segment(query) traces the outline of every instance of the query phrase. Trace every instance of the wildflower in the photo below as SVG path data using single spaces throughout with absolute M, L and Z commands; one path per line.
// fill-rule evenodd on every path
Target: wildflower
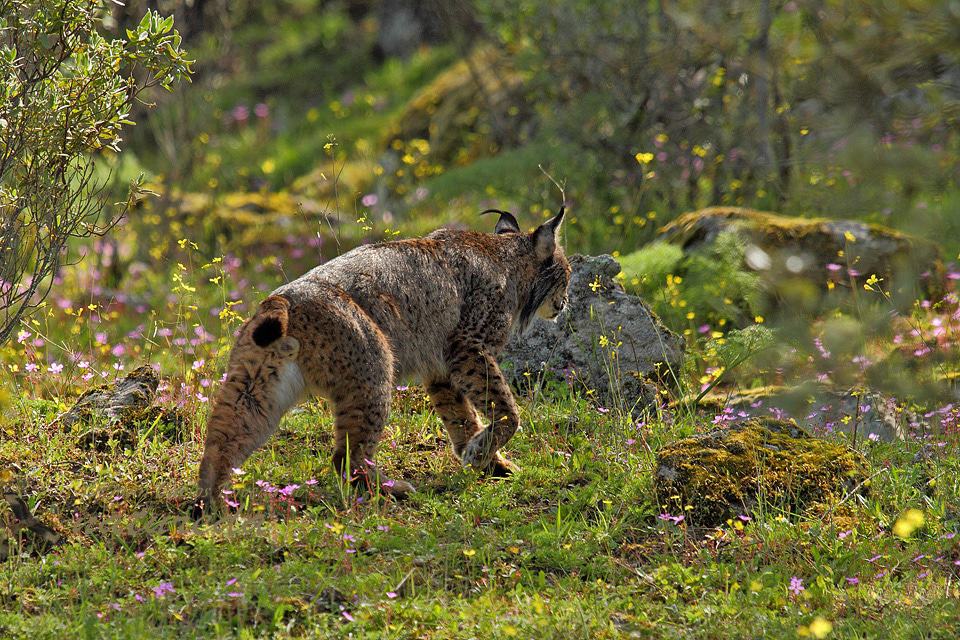
M 652 162 L 654 158 L 654 154 L 649 152 L 640 152 L 634 155 L 636 160 L 639 164 L 644 165 L 648 164 Z
M 361 200 L 361 204 L 365 207 L 372 207 L 376 205 L 379 201 L 378 195 L 372 193 L 363 196 Z
M 155 597 L 159 599 L 170 593 L 174 593 L 175 590 L 171 582 L 162 582 L 157 586 L 152 588 Z
M 53 362 L 47 369 L 47 371 L 55 375 L 61 373 L 63 369 L 63 365 L 56 362 Z
M 796 596 L 797 596 L 806 589 L 803 585 L 803 581 L 800 577 L 793 576 L 791 579 L 790 584 L 788 589 Z
M 269 116 L 269 108 L 267 104 L 263 103 L 258 103 L 254 108 L 254 113 L 257 118 L 264 119 Z
M 295 490 L 301 486 L 298 484 L 291 484 L 286 486 L 279 490 L 279 493 L 284 496 L 289 497 L 293 494 Z
M 670 521 L 674 524 L 677 525 L 685 519 L 684 515 L 675 516 L 668 513 L 663 513 L 658 516 L 658 519 L 665 521 Z
M 925 519 L 924 513 L 917 509 L 908 509 L 897 521 L 893 528 L 893 534 L 901 538 L 907 538 L 911 536 L 915 530 L 923 526 Z
M 848 577 L 845 579 L 848 585 L 854 586 L 860 583 L 859 578 L 854 576 L 855 577 Z
M 816 638 L 821 639 L 826 637 L 833 631 L 833 626 L 831 622 L 820 616 L 816 616 L 810 624 L 808 628 L 811 635 L 812 635 Z
M 349 612 L 344 609 L 342 609 L 341 614 L 346 620 L 350 622 L 354 622 L 356 620 L 355 619 Z
M 398 594 L 397 593 L 393 591 L 390 591 L 386 593 L 386 594 L 388 598 L 393 599 L 397 598 Z

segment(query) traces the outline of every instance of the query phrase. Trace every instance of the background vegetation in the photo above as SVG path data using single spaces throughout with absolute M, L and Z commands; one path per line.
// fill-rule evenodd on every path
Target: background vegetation
M 104 180 L 106 202 L 127 201 L 129 181 L 141 178 L 142 192 L 109 235 L 70 242 L 48 283 L 51 293 L 0 348 L 0 480 L 67 541 L 47 554 L 20 544 L 0 568 L 0 635 L 114 637 L 167 635 L 385 637 L 752 637 L 762 628 L 772 636 L 951 637 L 958 621 L 956 576 L 960 566 L 956 395 L 958 310 L 952 261 L 960 250 L 960 7 L 954 2 L 804 0 L 712 3 L 562 0 L 461 1 L 357 0 L 130 1 L 124 5 L 96 4 L 99 33 L 111 40 L 137 28 L 147 8 L 173 16 L 193 68 L 192 81 L 133 103 L 122 143 L 86 154 Z M 523 396 L 524 424 L 509 453 L 524 469 L 508 482 L 483 481 L 458 468 L 445 449 L 442 428 L 417 389 L 403 388 L 381 453 L 388 472 L 413 480 L 423 491 L 407 504 L 345 494 L 329 472 L 330 418 L 322 402 L 309 403 L 286 419 L 279 435 L 248 463 L 232 489 L 240 511 L 210 525 L 187 522 L 206 417 L 235 328 L 273 287 L 363 242 L 422 234 L 444 224 L 490 230 L 476 212 L 492 206 L 513 210 L 531 228 L 557 208 L 559 193 L 543 171 L 563 182 L 571 211 L 565 233 L 567 252 L 610 253 L 622 258 L 624 287 L 643 294 L 671 328 L 687 337 L 689 357 L 661 408 L 638 420 L 558 382 Z M 909 431 L 907 439 L 886 443 L 839 429 L 823 436 L 858 449 L 869 464 L 869 493 L 802 510 L 766 503 L 717 527 L 694 527 L 655 490 L 656 452 L 667 443 L 738 419 L 732 408 L 691 402 L 707 387 L 727 394 L 810 380 L 833 384 L 870 404 L 873 392 L 889 394 Z M 702 253 L 655 241 L 660 228 L 689 210 L 722 205 L 772 210 L 791 217 L 876 222 L 939 243 L 945 287 L 899 304 L 889 283 L 834 258 L 840 274 L 815 281 L 825 304 L 797 314 L 745 267 L 744 241 L 726 235 Z M 147 363 L 160 365 L 163 415 L 95 444 L 58 420 L 80 393 Z

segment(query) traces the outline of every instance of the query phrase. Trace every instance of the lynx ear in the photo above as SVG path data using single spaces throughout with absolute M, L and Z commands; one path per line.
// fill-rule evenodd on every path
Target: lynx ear
M 539 260 L 545 260 L 553 255 L 556 249 L 558 232 L 565 213 L 565 207 L 561 206 L 557 215 L 540 225 L 532 234 L 536 255 Z
M 280 296 L 270 296 L 261 303 L 257 313 L 251 321 L 252 325 L 252 339 L 257 346 L 265 347 L 271 344 L 286 334 L 287 329 L 289 302 Z
M 521 231 L 518 222 L 513 214 L 509 212 L 496 209 L 488 209 L 480 213 L 483 215 L 489 213 L 498 213 L 500 217 L 496 225 L 495 230 L 495 234 L 518 233 Z

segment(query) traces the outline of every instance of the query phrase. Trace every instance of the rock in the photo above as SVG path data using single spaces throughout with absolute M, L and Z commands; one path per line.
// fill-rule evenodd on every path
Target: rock
M 884 279 L 883 288 L 891 293 L 898 304 L 910 308 L 918 292 L 938 300 L 944 293 L 945 272 L 939 247 L 935 243 L 879 225 L 852 220 L 811 219 L 791 217 L 736 207 L 713 207 L 685 214 L 663 227 L 659 233 L 662 239 L 692 251 L 711 243 L 723 232 L 735 232 L 747 242 L 744 258 L 747 266 L 761 274 L 767 287 L 781 292 L 790 287 L 803 289 L 798 295 L 809 296 L 808 288 L 812 285 L 816 294 L 822 291 L 828 279 L 843 287 L 848 286 L 851 275 L 860 282 L 874 274 Z
M 572 272 L 568 295 L 568 303 L 554 323 L 536 318 L 527 333 L 512 338 L 501 358 L 504 368 L 515 384 L 522 386 L 531 378 L 538 380 L 546 373 L 559 373 L 575 383 L 598 394 L 598 400 L 608 407 L 616 407 L 636 413 L 650 406 L 656 399 L 656 390 L 648 379 L 671 380 L 670 370 L 677 371 L 682 362 L 685 340 L 664 326 L 643 300 L 625 292 L 614 279 L 620 271 L 620 265 L 610 256 L 574 256 L 570 258 Z
M 64 427 L 73 429 L 78 432 L 78 443 L 84 446 L 101 447 L 110 439 L 128 444 L 138 425 L 161 425 L 167 433 L 179 434 L 188 421 L 179 411 L 153 406 L 160 377 L 152 366 L 146 365 L 138 368 L 113 385 L 105 385 L 91 389 L 82 394 L 75 404 L 60 420 Z
M 30 511 L 25 501 L 20 496 L 8 491 L 4 491 L 4 500 L 9 507 L 9 515 L 0 517 L 5 526 L 12 534 L 13 538 L 0 543 L 0 561 L 4 561 L 16 551 L 18 545 L 14 540 L 19 540 L 20 549 L 32 551 L 36 556 L 47 552 L 62 541 L 61 536 L 37 519 Z
M 871 440 L 890 442 L 903 440 L 906 432 L 905 415 L 900 411 L 896 399 L 875 391 L 856 393 L 832 388 L 824 384 L 811 383 L 795 386 L 769 386 L 726 394 L 715 392 L 702 399 L 699 406 L 709 408 L 717 414 L 717 421 L 738 420 L 748 417 L 768 417 L 792 419 L 810 430 L 815 435 L 845 434 L 851 438 L 856 431 L 858 441 Z
M 522 98 L 524 83 L 522 75 L 512 68 L 503 53 L 494 47 L 480 47 L 442 73 L 412 98 L 391 127 L 384 145 L 387 149 L 398 150 L 414 139 L 428 142 L 429 156 L 433 164 L 449 165 L 465 165 L 480 157 L 492 155 L 500 148 L 519 142 L 527 133 L 533 117 L 532 104 Z
M 756 418 L 722 429 L 680 440 L 663 447 L 658 454 L 655 482 L 657 495 L 670 514 L 683 514 L 690 524 L 709 527 L 720 525 L 729 518 L 749 514 L 762 501 L 765 506 L 772 505 L 798 511 L 814 504 L 842 498 L 859 487 L 868 476 L 868 466 L 862 455 L 846 447 L 814 437 L 792 422 L 767 418 Z

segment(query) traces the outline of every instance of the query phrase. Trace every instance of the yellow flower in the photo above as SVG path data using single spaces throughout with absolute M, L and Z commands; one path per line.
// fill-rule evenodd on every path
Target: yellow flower
M 913 508 L 907 510 L 897 521 L 893 528 L 893 533 L 900 538 L 908 538 L 918 529 L 923 526 L 925 519 L 924 513 L 918 509 Z
M 831 622 L 820 616 L 816 616 L 809 626 L 809 631 L 815 638 L 822 639 L 827 637 L 833 630 L 833 626 Z
M 639 152 L 634 156 L 638 163 L 642 165 L 648 164 L 654 160 L 654 154 L 649 152 Z

